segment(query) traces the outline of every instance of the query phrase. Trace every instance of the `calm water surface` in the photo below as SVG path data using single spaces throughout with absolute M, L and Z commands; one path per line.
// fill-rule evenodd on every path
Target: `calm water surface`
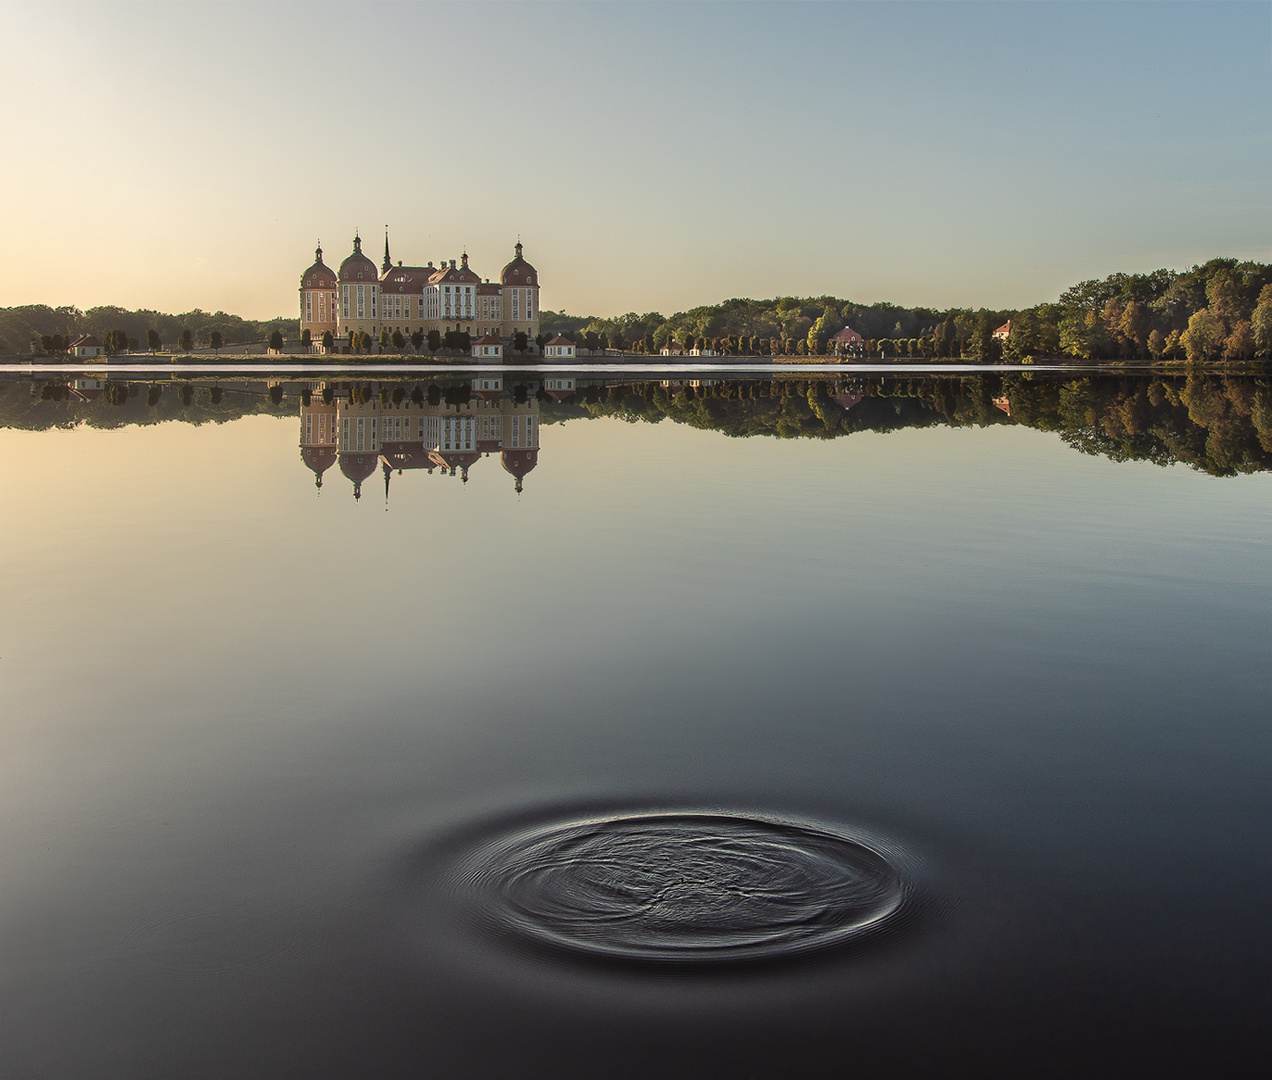
M 1012 1075 L 1229 1075 L 1265 1052 L 1272 991 L 1272 707 L 1272 384 L 1265 378 L 980 379 L 626 384 L 580 376 L 552 386 L 530 373 L 497 382 L 309 382 L 1 383 L 0 635 L 0 1075 L 7 1078 Z

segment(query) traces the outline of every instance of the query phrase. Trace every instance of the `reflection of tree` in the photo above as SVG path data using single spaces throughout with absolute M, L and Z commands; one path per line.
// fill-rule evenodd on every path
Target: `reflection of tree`
M 849 380 L 844 376 L 691 382 L 580 382 L 568 394 L 546 393 L 536 380 L 521 381 L 503 391 L 517 404 L 537 399 L 543 424 L 593 417 L 611 417 L 630 422 L 675 422 L 736 437 L 835 438 L 861 431 L 887 432 L 909 427 L 1014 425 L 1055 432 L 1075 449 L 1121 461 L 1179 462 L 1216 475 L 1272 470 L 1272 379 L 1245 377 L 1223 378 L 1194 371 L 1187 375 L 1064 378 L 1032 373 L 981 373 L 974 376 Z M 162 384 L 65 380 L 42 383 L 0 382 L 0 425 L 32 429 L 88 424 L 107 428 L 172 420 L 220 422 L 256 412 L 279 414 L 288 396 L 332 404 L 339 393 L 352 404 L 385 403 L 460 407 L 472 400 L 471 382 L 431 379 L 415 383 L 328 383 L 312 396 L 308 384 L 245 382 L 210 386 L 204 398 L 192 382 L 165 393 Z

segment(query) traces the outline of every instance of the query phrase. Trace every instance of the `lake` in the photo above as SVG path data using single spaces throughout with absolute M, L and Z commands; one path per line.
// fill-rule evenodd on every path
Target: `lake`
M 7 1078 L 272 1077 L 763 1077 L 1236 1074 L 1268 1049 L 1272 883 L 1272 382 L 1267 375 L 1027 373 L 922 376 L 503 373 L 392 378 L 43 377 L 0 381 L 3 629 L 0 633 L 0 1074 Z

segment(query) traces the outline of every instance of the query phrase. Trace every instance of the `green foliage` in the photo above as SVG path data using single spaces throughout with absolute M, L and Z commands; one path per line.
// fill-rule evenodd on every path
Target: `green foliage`
M 275 330 L 270 334 L 269 341 L 269 348 L 273 350 L 282 350 L 284 342 L 283 336 L 280 330 Z

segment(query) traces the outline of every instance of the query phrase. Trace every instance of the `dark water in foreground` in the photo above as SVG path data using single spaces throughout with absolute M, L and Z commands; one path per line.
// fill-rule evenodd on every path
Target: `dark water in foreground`
M 1272 991 L 1272 708 L 1272 382 L 1265 378 L 1084 378 L 626 383 L 526 375 L 463 383 L 1 383 L 0 640 L 0 1077 L 763 1077 L 929 1075 L 1233 1075 L 1267 1055 Z

